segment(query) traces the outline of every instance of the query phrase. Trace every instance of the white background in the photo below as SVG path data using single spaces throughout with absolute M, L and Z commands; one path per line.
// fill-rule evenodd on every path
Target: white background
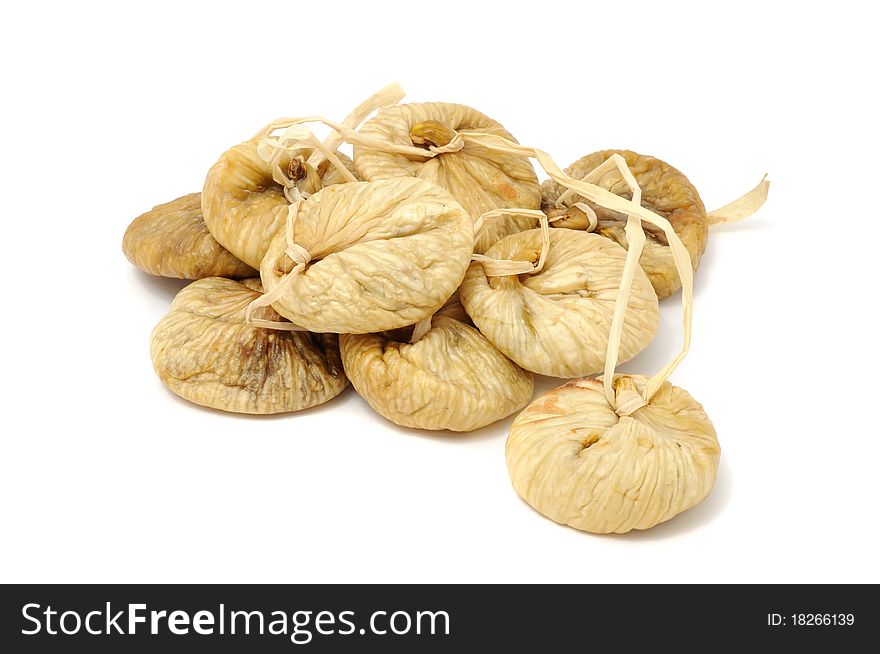
M 542 2 L 290 2 L 90 4 L 5 3 L 0 20 L 2 247 L 7 292 L 2 321 L 2 454 L 0 458 L 0 580 L 120 582 L 686 582 L 878 582 L 878 544 L 877 255 L 877 22 L 864 3 L 582 3 Z M 405 86 L 409 100 L 467 102 L 502 122 L 522 143 L 547 149 L 561 165 L 600 148 L 629 148 L 661 157 L 688 174 L 711 210 L 742 194 L 769 171 L 773 185 L 766 207 L 745 223 L 714 229 L 698 275 L 692 353 L 671 378 L 701 401 L 717 427 L 723 455 L 716 488 L 700 506 L 650 531 L 610 537 L 584 534 L 544 519 L 515 496 L 502 453 L 510 419 L 470 435 L 433 434 L 397 428 L 371 412 L 353 391 L 318 409 L 280 418 L 245 418 L 197 408 L 166 392 L 151 369 L 148 336 L 183 283 L 147 277 L 130 267 L 119 247 L 128 221 L 156 204 L 200 189 L 206 171 L 222 152 L 277 116 L 321 113 L 338 119 L 369 94 L 393 79 Z M 680 340 L 678 296 L 663 303 L 662 329 L 653 346 L 623 369 L 649 374 L 674 352 Z

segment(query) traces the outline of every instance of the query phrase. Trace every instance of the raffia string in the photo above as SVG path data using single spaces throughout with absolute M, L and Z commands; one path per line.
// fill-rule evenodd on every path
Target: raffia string
M 419 341 L 431 328 L 434 315 L 432 315 L 425 318 L 415 324 L 410 339 L 410 344 L 413 344 Z
M 286 331 L 308 331 L 290 322 L 272 321 L 253 317 L 255 312 L 258 308 L 268 306 L 281 297 L 293 281 L 305 268 L 311 259 L 309 252 L 304 248 L 294 242 L 294 236 L 295 224 L 299 214 L 300 207 L 305 198 L 294 195 L 292 203 L 288 206 L 285 224 L 285 239 L 287 247 L 284 252 L 296 264 L 288 273 L 284 275 L 275 287 L 271 290 L 254 299 L 248 306 L 245 313 L 245 322 L 250 325 L 270 329 Z
M 641 190 L 622 156 L 615 153 L 586 175 L 580 180 L 597 186 L 609 171 L 616 170 L 633 193 L 635 194 L 637 188 L 640 199 Z M 582 202 L 577 202 L 570 205 L 579 209 L 587 215 L 589 222 L 587 231 L 592 232 L 598 227 L 598 216 L 590 206 Z M 564 208 L 564 202 L 576 195 L 576 191 L 568 187 L 565 192 L 558 198 L 555 204 L 556 208 Z M 640 204 L 640 200 L 634 194 L 632 202 Z M 554 219 L 559 220 L 562 216 Z
M 457 320 L 460 318 L 456 315 L 456 304 L 462 312 L 460 302 L 450 305 L 448 300 L 445 304 L 433 314 L 423 319 L 414 325 L 412 334 L 409 340 L 410 344 L 414 344 L 429 332 L 432 327 L 433 319 L 439 316 L 444 316 L 453 318 Z
M 479 236 L 482 230 L 488 227 L 487 221 L 507 216 L 517 216 L 532 217 L 539 221 L 542 216 L 546 217 L 544 213 L 539 210 L 520 208 L 501 208 L 488 211 L 481 214 L 474 224 L 474 231 L 475 237 Z
M 709 224 L 720 224 L 738 221 L 755 213 L 765 202 L 768 196 L 770 182 L 765 175 L 756 187 L 739 198 L 718 209 L 708 213 Z
M 539 221 L 541 232 L 542 246 L 538 261 L 534 263 L 527 261 L 496 259 L 480 254 L 472 254 L 472 261 L 480 262 L 487 276 L 505 276 L 540 272 L 545 264 L 549 248 L 549 242 L 550 236 L 548 218 L 542 211 L 537 210 L 513 208 L 491 210 L 482 214 L 475 224 L 474 230 L 476 235 L 486 227 L 486 221 L 505 216 L 517 216 L 534 217 Z
M 420 147 L 403 145 L 389 142 L 383 139 L 363 134 L 342 124 L 330 120 L 321 116 L 307 116 L 305 117 L 279 119 L 265 128 L 260 132 L 266 132 L 265 136 L 278 129 L 286 129 L 278 138 L 288 138 L 293 146 L 298 135 L 304 134 L 302 131 L 290 131 L 294 126 L 310 123 L 319 123 L 331 128 L 346 142 L 355 145 L 373 149 L 415 157 L 428 158 L 446 153 L 456 152 L 464 148 L 464 141 L 458 133 L 448 144 L 442 146 L 430 145 L 427 149 Z M 257 136 L 264 135 L 258 132 Z
M 619 357 L 619 350 L 628 306 L 631 295 L 632 284 L 646 240 L 640 219 L 633 214 L 628 214 L 626 224 L 624 229 L 628 244 L 626 258 L 620 281 L 607 345 L 603 379 L 603 387 L 607 400 L 620 416 L 628 415 L 647 404 L 650 398 L 639 394 L 631 389 L 626 389 L 620 393 L 616 393 L 613 385 L 614 373 Z M 640 202 L 640 190 L 637 185 L 633 195 L 633 202 Z
M 349 130 L 357 128 L 375 110 L 394 105 L 405 96 L 405 92 L 399 84 L 395 82 L 384 87 L 353 109 L 343 121 L 342 125 Z M 260 129 L 253 138 L 267 137 L 279 129 L 283 129 L 304 121 L 300 118 L 279 118 Z M 346 139 L 339 133 L 329 135 L 325 142 L 328 148 L 335 149 Z
M 765 174 L 757 186 L 742 196 L 720 208 L 708 213 L 708 221 L 710 225 L 728 223 L 738 221 L 748 217 L 755 213 L 765 202 L 768 196 L 770 182 Z M 609 159 L 581 179 L 594 184 L 600 184 L 602 179 L 611 168 L 617 167 L 623 177 L 623 173 L 618 161 L 616 166 L 608 165 L 615 157 L 619 158 L 627 169 L 624 158 L 617 154 L 613 154 Z M 588 215 L 590 225 L 586 231 L 594 231 L 598 223 L 595 212 L 587 205 L 583 203 L 575 203 L 569 206 L 576 207 Z M 578 194 L 572 189 L 568 189 L 555 200 L 555 207 L 559 209 L 565 208 L 565 203 Z M 551 218 L 551 222 L 563 219 L 564 215 Z
M 634 187 L 640 189 L 625 160 L 620 154 L 614 153 L 602 163 L 584 176 L 581 180 L 591 184 L 599 185 L 609 172 L 613 171 L 617 171 L 632 192 Z M 577 194 L 575 190 L 571 188 L 567 188 L 554 203 L 557 208 L 564 208 L 564 202 Z
M 538 262 L 533 264 L 527 261 L 499 260 L 477 254 L 472 255 L 472 260 L 482 263 L 486 276 L 504 276 L 539 272 L 544 266 L 549 249 L 549 225 L 547 217 L 542 211 L 518 208 L 494 209 L 482 214 L 474 224 L 475 237 L 486 225 L 487 221 L 506 216 L 521 216 L 534 217 L 540 222 L 542 233 L 542 247 Z M 409 341 L 412 345 L 418 341 L 431 329 L 433 317 L 437 314 L 433 314 L 416 323 Z
M 335 130 L 322 142 L 295 119 L 282 118 L 272 122 L 258 131 L 254 138 L 262 137 L 258 145 L 258 155 L 269 164 L 274 180 L 286 188 L 292 184 L 280 163 L 283 155 L 287 152 L 291 157 L 299 155 L 301 150 L 308 148 L 312 151 L 306 163 L 315 169 L 326 159 L 336 168 L 347 182 L 359 181 L 343 164 L 335 152 L 345 139 Z M 348 130 L 354 130 L 376 110 L 396 104 L 406 94 L 398 83 L 391 83 L 370 96 L 351 111 L 342 122 L 341 126 Z M 283 128 L 286 132 L 276 137 L 271 137 L 272 133 Z
M 634 277 L 646 240 L 640 218 L 629 212 L 626 219 L 625 232 L 628 244 L 626 260 L 619 285 L 607 346 L 603 380 L 604 389 L 607 401 L 615 408 L 619 415 L 627 415 L 647 404 L 648 399 L 641 396 L 633 390 L 626 389 L 620 393 L 615 392 L 613 385 L 614 370 L 618 361 L 620 344 Z M 615 153 L 585 176 L 582 181 L 593 184 L 598 182 L 611 170 L 617 170 L 631 193 L 631 202 L 635 205 L 641 205 L 641 189 L 622 156 Z M 569 188 L 563 195 L 575 192 Z
M 619 358 L 619 350 L 634 277 L 640 257 L 645 245 L 646 237 L 640 219 L 632 213 L 628 213 L 626 218 L 625 233 L 628 245 L 626 259 L 620 282 L 607 345 L 603 379 L 603 385 L 606 399 L 619 415 L 628 415 L 647 404 L 650 398 L 639 395 L 635 390 L 627 388 L 616 392 L 613 385 L 614 372 Z M 581 179 L 587 183 L 596 184 L 611 170 L 617 170 L 631 193 L 631 203 L 641 206 L 641 189 L 623 157 L 615 153 Z M 574 194 L 574 190 L 569 187 L 563 195 Z M 576 203 L 584 207 L 584 203 Z
M 398 83 L 394 82 L 384 87 L 368 98 L 349 113 L 342 122 L 343 126 L 350 129 L 356 129 L 376 110 L 397 104 L 405 95 L 403 88 Z M 345 139 L 334 130 L 324 141 L 324 145 L 332 151 L 336 151 Z M 316 168 L 322 161 L 322 154 L 316 150 L 309 158 L 307 163 Z
M 288 177 L 286 172 L 281 165 L 282 156 L 286 153 L 296 157 L 303 148 L 309 148 L 326 158 L 343 176 L 347 182 L 357 182 L 357 178 L 349 171 L 338 157 L 335 151 L 329 148 L 309 131 L 304 125 L 290 126 L 279 138 L 268 137 L 261 140 L 257 146 L 257 154 L 269 165 L 274 181 L 287 189 L 293 187 L 296 183 Z

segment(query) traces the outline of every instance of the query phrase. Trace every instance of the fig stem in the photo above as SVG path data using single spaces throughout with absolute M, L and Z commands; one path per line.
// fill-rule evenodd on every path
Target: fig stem
M 444 124 L 434 120 L 427 120 L 414 124 L 410 130 L 410 137 L 413 145 L 427 149 L 432 146 L 437 147 L 442 147 L 447 145 L 452 141 L 455 136 L 456 132 Z

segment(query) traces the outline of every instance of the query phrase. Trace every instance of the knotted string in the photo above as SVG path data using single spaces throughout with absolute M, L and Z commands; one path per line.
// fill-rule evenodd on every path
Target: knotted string
M 496 259 L 480 254 L 472 254 L 472 260 L 481 263 L 486 276 L 506 276 L 524 274 L 532 274 L 542 271 L 549 251 L 550 239 L 549 222 L 547 217 L 543 212 L 536 210 L 513 208 L 505 209 L 497 209 L 486 212 L 479 217 L 474 226 L 474 232 L 478 235 L 480 231 L 486 227 L 486 220 L 506 216 L 523 216 L 536 218 L 540 224 L 542 244 L 540 254 L 537 262 L 513 260 Z
M 707 214 L 710 225 L 735 222 L 754 214 L 764 203 L 768 196 L 770 183 L 766 173 L 757 186 L 739 198 Z
M 343 124 L 332 121 L 322 116 L 307 116 L 294 118 L 284 118 L 273 122 L 256 135 L 266 138 L 273 132 L 279 129 L 286 129 L 279 138 L 289 138 L 292 147 L 296 143 L 297 137 L 301 137 L 305 132 L 290 129 L 300 125 L 304 125 L 308 123 L 319 123 L 331 128 L 345 141 L 353 145 L 416 157 L 430 158 L 442 154 L 460 151 L 465 145 L 464 139 L 456 134 L 450 142 L 442 146 L 430 145 L 426 148 L 413 146 L 409 146 L 388 142 L 383 139 L 361 133 Z M 300 149 L 307 146 L 302 142 Z
M 279 299 L 292 283 L 296 276 L 304 271 L 311 259 L 309 251 L 294 242 L 294 231 L 301 205 L 309 195 L 296 187 L 296 180 L 291 179 L 281 165 L 283 155 L 299 156 L 302 150 L 309 149 L 311 153 L 305 165 L 316 169 L 324 159 L 328 160 L 349 183 L 358 181 L 337 156 L 336 151 L 343 141 L 342 131 L 348 132 L 359 126 L 374 110 L 395 104 L 406 94 L 396 82 L 384 87 L 357 106 L 343 121 L 322 143 L 297 119 L 281 119 L 274 121 L 258 131 L 254 138 L 262 138 L 257 146 L 258 155 L 269 165 L 274 181 L 282 186 L 284 196 L 289 203 L 285 223 L 285 254 L 294 262 L 294 266 L 271 291 L 265 293 L 250 303 L 245 311 L 245 322 L 251 325 L 271 329 L 289 331 L 308 331 L 289 322 L 272 321 L 253 317 L 255 311 Z M 285 127 L 285 132 L 277 137 L 272 137 L 272 132 Z
M 481 263 L 487 276 L 504 276 L 539 272 L 544 266 L 549 249 L 549 226 L 546 215 L 537 210 L 513 208 L 491 210 L 482 214 L 474 224 L 475 237 L 487 226 L 485 221 L 509 215 L 520 215 L 535 218 L 540 221 L 542 232 L 542 247 L 538 262 L 534 264 L 527 261 L 499 260 L 477 254 L 472 255 L 472 260 Z M 437 314 L 433 314 L 416 323 L 409 341 L 412 345 L 417 342 L 431 329 L 433 316 Z
M 253 326 L 277 330 L 292 331 L 309 331 L 290 322 L 272 321 L 253 317 L 255 312 L 258 308 L 268 306 L 280 298 L 293 282 L 297 275 L 303 272 L 312 258 L 307 250 L 294 242 L 294 232 L 301 205 L 305 199 L 294 186 L 291 194 L 292 200 L 287 209 L 287 214 L 285 222 L 285 237 L 286 247 L 284 252 L 295 264 L 291 270 L 282 276 L 277 285 L 269 291 L 254 299 L 248 306 L 245 313 L 245 322 Z
M 347 182 L 357 182 L 357 178 L 352 174 L 339 158 L 334 150 L 329 148 L 304 126 L 296 125 L 288 128 L 277 138 L 269 137 L 262 139 L 257 146 L 257 153 L 269 166 L 272 173 L 273 180 L 284 188 L 286 197 L 288 189 L 295 186 L 295 180 L 291 180 L 281 165 L 282 158 L 286 153 L 292 157 L 299 156 L 302 150 L 309 149 L 324 156 L 340 173 Z

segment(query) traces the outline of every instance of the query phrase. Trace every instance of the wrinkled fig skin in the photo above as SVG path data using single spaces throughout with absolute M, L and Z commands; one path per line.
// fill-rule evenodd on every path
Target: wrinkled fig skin
M 185 279 L 199 279 L 212 276 L 234 277 L 254 277 L 256 271 L 223 248 L 210 234 L 203 219 L 200 206 L 201 193 L 192 193 L 160 205 L 134 219 L 127 229 L 123 239 L 123 252 L 132 264 L 144 272 L 158 276 Z
M 707 496 L 715 483 L 720 451 L 714 428 L 702 407 L 686 391 L 665 382 L 647 406 L 621 418 L 608 406 L 600 379 L 579 379 L 568 383 L 535 400 L 514 421 L 505 447 L 508 469 L 515 491 L 537 511 L 557 522 L 591 533 L 625 533 L 634 529 L 648 529 L 696 505 Z M 615 384 L 641 389 L 648 379 L 640 376 L 615 376 Z
M 695 271 L 707 245 L 709 225 L 706 210 L 696 189 L 681 172 L 661 160 L 626 150 L 605 150 L 585 156 L 566 169 L 566 173 L 579 180 L 615 153 L 623 156 L 642 190 L 642 205 L 668 219 L 688 251 Z M 647 240 L 640 262 L 661 300 L 679 290 L 681 284 L 666 238 L 655 227 L 646 225 Z M 596 232 L 626 247 L 627 243 L 624 231 L 625 215 L 606 210 L 587 202 L 596 211 L 599 222 Z M 551 216 L 559 213 L 554 203 L 566 189 L 551 179 L 543 183 L 543 197 L 542 208 Z M 553 226 L 584 230 L 589 223 L 583 213 L 575 208 L 564 213 L 571 217 L 553 222 Z M 631 198 L 632 194 L 617 173 L 608 173 L 600 184 L 618 195 Z M 574 196 L 566 205 L 585 200 L 580 196 Z
M 375 180 L 406 176 L 418 177 L 436 184 L 450 192 L 475 219 L 487 211 L 499 208 L 539 209 L 541 200 L 541 190 L 533 168 L 527 157 L 493 152 L 482 148 L 466 145 L 461 151 L 441 154 L 432 158 L 419 158 L 373 150 L 359 146 L 354 147 L 355 168 L 364 180 Z M 516 141 L 498 122 L 467 106 L 449 103 L 415 103 L 386 108 L 361 128 L 363 134 L 406 146 L 423 146 L 435 140 L 446 141 L 435 136 L 439 127 L 459 131 L 474 131 L 496 135 Z M 536 226 L 534 219 L 515 217 L 495 220 L 480 234 L 474 250 L 479 253 L 504 236 Z M 431 126 L 422 133 L 414 126 Z M 433 145 L 446 145 L 442 142 Z
M 557 377 L 578 377 L 600 372 L 603 368 L 609 333 L 626 255 L 622 247 L 602 236 L 580 231 L 559 229 L 550 231 L 550 245 L 545 265 L 539 273 L 500 277 L 487 277 L 482 265 L 475 262 L 471 264 L 459 291 L 465 309 L 481 332 L 503 353 L 520 366 L 535 373 Z M 651 342 L 659 325 L 659 309 L 656 295 L 643 271 L 637 268 L 623 328 L 619 358 L 621 362 L 633 357 Z M 497 259 L 537 260 L 541 247 L 541 231 L 537 229 L 508 236 L 487 251 L 487 256 Z
M 415 344 L 391 340 L 387 334 L 340 335 L 340 349 L 346 374 L 359 394 L 379 413 L 396 424 L 408 427 L 433 430 L 471 431 L 495 422 L 523 408 L 531 399 L 533 391 L 533 376 L 517 366 L 499 352 L 476 329 L 454 319 L 438 315 L 432 319 L 432 328 Z
M 288 203 L 283 194 L 283 187 L 274 181 L 269 166 L 258 156 L 257 149 L 260 138 L 255 138 L 228 149 L 207 173 L 202 195 L 202 211 L 208 228 L 217 241 L 242 260 L 258 269 L 271 239 L 285 222 Z M 323 165 L 318 168 L 322 171 L 321 181 L 324 186 L 341 183 L 346 179 L 331 165 Z M 353 169 L 350 159 L 339 153 L 339 157 L 347 167 Z M 282 166 L 286 169 L 291 165 L 289 159 L 282 159 Z M 314 188 L 302 189 L 313 193 Z
M 310 252 L 311 262 L 301 274 L 297 274 L 283 295 L 272 304 L 274 309 L 294 323 L 315 332 L 372 333 L 410 325 L 435 313 L 456 290 L 467 268 L 473 249 L 473 224 L 467 213 L 446 191 L 435 185 L 412 178 L 396 178 L 377 182 L 360 182 L 328 187 L 306 200 L 301 206 L 295 227 L 294 242 Z M 285 271 L 277 266 L 286 258 L 286 230 L 282 230 L 272 241 L 261 268 L 262 283 L 269 290 L 275 289 Z
M 267 414 L 297 411 L 324 403 L 341 393 L 347 384 L 342 368 L 336 335 L 278 331 L 248 326 L 244 321 L 245 309 L 250 302 L 261 294 L 262 288 L 258 279 L 248 279 L 241 282 L 215 277 L 193 282 L 177 295 L 168 314 L 158 323 L 151 336 L 151 354 L 155 370 L 165 385 L 176 394 L 196 404 L 238 413 Z M 258 317 L 270 320 L 281 319 L 271 308 L 258 309 Z

